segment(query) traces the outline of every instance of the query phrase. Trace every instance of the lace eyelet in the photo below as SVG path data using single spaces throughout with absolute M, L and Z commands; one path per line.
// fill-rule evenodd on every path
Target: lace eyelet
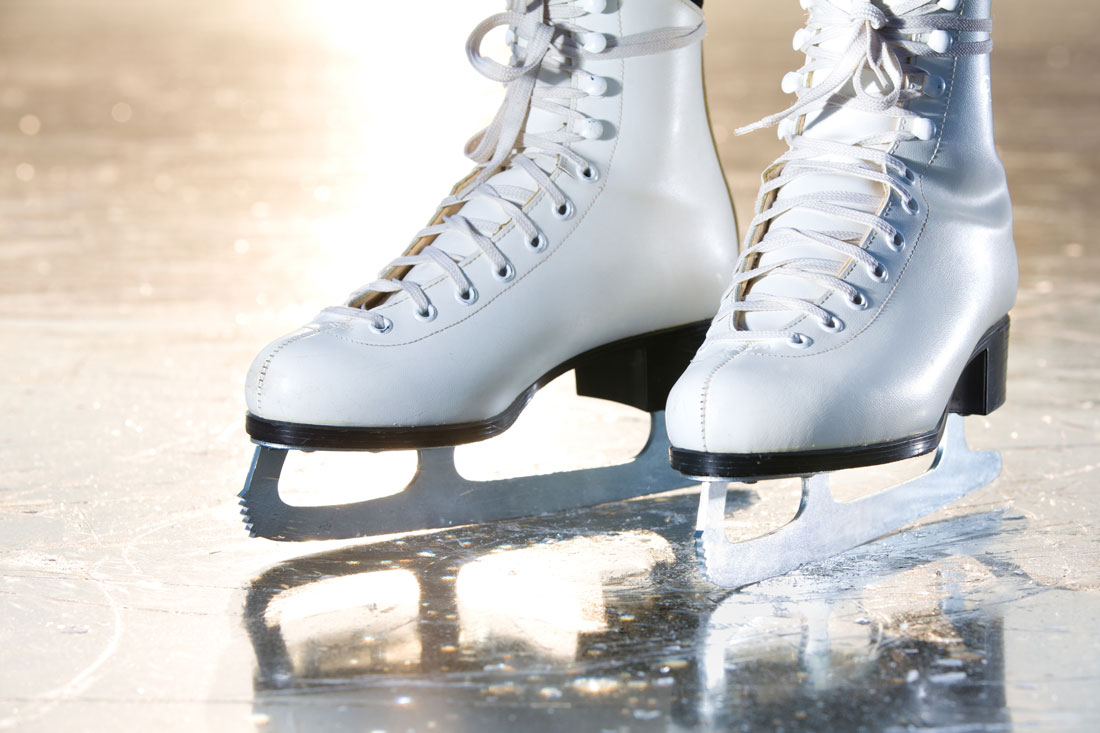
M 532 239 L 528 239 L 526 242 L 527 247 L 533 252 L 539 253 L 545 251 L 548 246 L 548 241 L 544 234 L 540 232 Z
M 787 342 L 792 348 L 801 349 L 805 349 L 812 345 L 813 341 L 811 338 L 804 334 L 800 333 L 792 333 Z
M 925 117 L 911 118 L 906 127 L 916 140 L 925 141 L 932 140 L 938 133 L 938 128 L 935 122 Z
M 603 137 L 605 129 L 603 122 L 597 119 L 589 118 L 576 121 L 572 130 L 586 140 L 597 140 Z
M 474 286 L 470 285 L 465 292 L 456 292 L 455 295 L 456 300 L 461 304 L 469 306 L 474 304 L 478 299 L 478 292 Z
M 574 76 L 576 86 L 587 95 L 591 97 L 602 97 L 607 93 L 608 85 L 606 78 L 583 72 L 575 72 Z
M 914 196 L 910 196 L 902 201 L 902 206 L 906 213 L 913 216 L 917 215 L 920 210 L 919 203 Z
M 600 54 L 607 48 L 607 36 L 601 33 L 590 31 L 581 31 L 574 34 L 574 36 L 587 53 Z
M 418 310 L 414 315 L 416 319 L 422 322 L 429 322 L 434 321 L 438 314 L 438 309 L 430 302 L 427 307 L 426 311 L 422 312 Z
M 373 322 L 368 323 L 368 327 L 374 334 L 383 335 L 392 331 L 394 325 L 391 319 L 390 319 L 385 316 L 380 316 L 381 320 L 381 325 L 377 325 Z
M 845 325 L 840 319 L 834 316 L 830 315 L 828 320 L 819 320 L 818 323 L 823 330 L 830 333 L 836 333 L 842 331 Z
M 807 28 L 799 28 L 794 34 L 792 40 L 792 47 L 795 52 L 800 52 L 812 34 Z
M 916 182 L 916 176 L 914 172 L 910 168 L 906 167 L 903 173 L 902 177 L 907 183 L 912 184 Z
M 803 83 L 803 76 L 799 73 L 795 71 L 791 71 L 786 73 L 782 78 L 781 83 L 781 91 L 786 94 L 794 94 Z
M 577 5 L 588 14 L 598 14 L 602 13 L 606 10 L 607 4 L 606 0 L 578 0 Z
M 598 168 L 589 162 L 580 172 L 579 176 L 582 181 L 589 183 L 593 183 L 597 181 L 600 176 Z
M 850 297 L 845 299 L 845 301 L 849 306 L 855 310 L 866 310 L 869 306 L 869 301 L 863 294 L 857 291 Z
M 889 278 L 888 270 L 880 263 L 872 268 L 867 268 L 867 274 L 871 279 L 881 283 L 886 282 Z
M 934 99 L 942 97 L 946 91 L 946 82 L 942 77 L 936 76 L 929 76 L 926 80 L 922 88 L 923 95 Z
M 514 279 L 516 272 L 514 267 L 511 262 L 506 262 L 505 267 L 501 270 L 494 270 L 493 274 L 496 279 L 501 282 L 508 282 Z
M 947 30 L 937 29 L 930 32 L 925 40 L 928 46 L 935 52 L 941 54 L 949 50 L 954 43 L 955 39 Z
M 572 202 L 567 199 L 563 204 L 552 209 L 553 215 L 560 220 L 564 221 L 570 219 L 575 212 L 575 210 Z
M 901 251 L 906 245 L 906 241 L 904 235 L 899 231 L 894 234 L 894 235 L 888 242 L 888 247 L 894 251 Z

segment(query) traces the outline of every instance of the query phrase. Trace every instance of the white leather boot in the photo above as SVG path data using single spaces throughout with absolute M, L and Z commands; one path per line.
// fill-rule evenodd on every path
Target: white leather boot
M 948 413 L 987 414 L 1003 403 L 1009 310 L 1016 299 L 1017 275 L 1010 202 L 1002 165 L 994 148 L 990 90 L 990 0 L 802 0 L 810 19 L 794 40 L 808 58 L 802 69 L 784 78 L 784 89 L 797 94 L 795 105 L 753 127 L 776 124 L 791 148 L 768 169 L 735 276 L 701 349 L 671 393 L 667 413 L 674 468 L 704 478 L 800 475 L 898 460 L 928 452 L 938 445 Z
M 343 305 L 326 309 L 302 329 L 270 344 L 257 356 L 247 378 L 247 430 L 255 443 L 280 449 L 377 450 L 449 446 L 488 438 L 510 426 L 538 387 L 567 370 L 576 369 L 578 392 L 660 412 L 673 383 L 699 345 L 736 258 L 736 224 L 708 124 L 701 74 L 702 11 L 689 0 L 512 0 L 509 11 L 488 18 L 471 33 L 466 52 L 478 72 L 507 85 L 505 100 L 491 125 L 470 141 L 468 154 L 478 166 L 442 203 L 431 222 L 381 276 Z M 500 65 L 479 53 L 483 36 L 500 25 L 508 27 L 514 54 L 511 65 Z M 249 513 L 254 532 L 274 536 L 279 530 L 260 530 L 255 502 Z M 395 521 L 387 529 L 414 528 Z

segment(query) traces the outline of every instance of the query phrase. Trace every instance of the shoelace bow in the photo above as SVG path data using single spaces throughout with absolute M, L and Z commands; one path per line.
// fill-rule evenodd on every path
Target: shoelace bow
M 795 37 L 796 45 L 808 57 L 803 67 L 784 79 L 784 88 L 797 94 L 796 102 L 783 111 L 736 131 L 737 135 L 778 124 L 790 149 L 769 167 L 732 281 L 715 322 L 729 316 L 730 328 L 715 340 L 740 342 L 783 339 L 797 346 L 809 345 L 809 338 L 790 331 L 799 316 L 816 318 L 826 330 L 839 330 L 844 324 L 831 312 L 808 300 L 752 292 L 752 285 L 768 276 L 782 275 L 812 282 L 839 293 L 858 309 L 868 305 L 864 294 L 839 276 L 852 261 L 864 266 L 873 280 L 885 281 L 886 268 L 860 244 L 877 232 L 896 250 L 905 245 L 897 228 L 875 213 L 883 201 L 882 196 L 843 191 L 820 191 L 767 202 L 780 188 L 807 174 L 841 174 L 882 184 L 885 196 L 897 195 L 908 211 L 916 204 L 904 185 L 915 179 L 903 160 L 887 152 L 896 142 L 925 138 L 905 126 L 922 119 L 904 105 L 925 92 L 906 84 L 906 79 L 922 75 L 927 86 L 932 74 L 905 59 L 913 57 L 957 57 L 990 53 L 993 41 L 953 42 L 947 31 L 990 33 L 993 23 L 987 19 L 970 19 L 947 12 L 933 0 L 911 0 L 894 3 L 888 12 L 869 2 L 855 2 L 846 10 L 828 0 L 813 2 L 807 24 Z M 798 119 L 830 106 L 839 106 L 901 119 L 896 129 L 848 143 L 806 137 L 795 132 Z M 795 209 L 814 211 L 855 225 L 859 228 L 817 231 L 788 227 L 769 227 L 761 238 L 758 233 L 778 216 Z M 753 330 L 743 327 L 738 313 L 780 311 L 795 313 L 797 318 L 783 330 Z M 804 244 L 816 244 L 845 258 L 794 257 L 760 266 L 760 255 Z M 809 76 L 825 73 L 825 78 L 809 87 L 805 82 Z M 877 82 L 877 89 L 864 86 L 869 71 Z
M 587 176 L 592 167 L 568 146 L 585 138 L 568 124 L 589 119 L 572 107 L 575 101 L 590 95 L 580 87 L 538 85 L 539 72 L 545 67 L 563 71 L 580 59 L 618 59 L 680 49 L 703 38 L 706 26 L 666 28 L 617 38 L 600 36 L 601 50 L 589 50 L 576 38 L 594 35 L 570 21 L 590 13 L 574 0 L 511 0 L 511 10 L 488 17 L 474 28 L 466 43 L 466 56 L 477 71 L 489 79 L 506 85 L 505 98 L 490 124 L 467 142 L 466 154 L 477 166 L 461 187 L 440 203 L 441 218 L 417 233 L 414 242 L 448 232 L 458 232 L 472 240 L 500 277 L 511 271 L 511 264 L 490 237 L 504 225 L 500 222 L 463 216 L 460 207 L 477 196 L 492 201 L 524 233 L 532 247 L 544 240 L 523 207 L 538 190 L 489 183 L 494 174 L 511 167 L 523 170 L 538 188 L 545 192 L 560 212 L 570 204 L 553 179 L 535 160 L 540 157 L 569 161 L 580 175 Z M 466 258 L 448 253 L 431 242 L 412 253 L 392 259 L 379 278 L 349 296 L 348 305 L 363 307 L 374 329 L 385 331 L 393 325 L 382 315 L 368 311 L 369 294 L 406 292 L 421 317 L 430 314 L 433 305 L 420 284 L 394 275 L 399 269 L 434 263 L 453 284 L 461 299 L 474 288 L 461 263 Z M 492 30 L 502 26 L 508 27 L 513 56 L 506 66 L 480 54 L 482 42 Z M 522 130 L 531 107 L 562 117 L 566 122 L 557 130 L 535 133 Z

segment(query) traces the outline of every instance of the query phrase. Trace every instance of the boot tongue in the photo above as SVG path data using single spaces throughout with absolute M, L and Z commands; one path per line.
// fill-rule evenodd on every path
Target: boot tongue
M 851 144 L 859 140 L 891 131 L 896 123 L 894 119 L 885 115 L 861 111 L 847 105 L 841 107 L 831 106 L 803 117 L 801 134 L 806 138 Z M 885 195 L 882 185 L 853 176 L 825 173 L 806 173 L 782 187 L 777 193 L 776 204 L 804 195 L 828 192 Z M 818 302 L 830 293 L 828 289 L 805 279 L 783 275 L 780 270 L 753 283 L 750 292 L 756 295 L 789 297 Z M 788 228 L 822 232 L 847 231 L 863 231 L 860 226 L 848 220 L 797 207 L 771 220 L 769 229 Z M 765 266 L 795 258 L 831 259 L 837 262 L 836 274 L 840 273 L 846 260 L 832 249 L 810 242 L 791 246 L 761 255 L 756 266 Z M 743 323 L 749 330 L 780 330 L 792 322 L 797 314 L 787 311 L 746 312 Z M 846 51 L 851 36 L 843 36 L 820 45 L 824 51 L 840 55 Z M 874 71 L 865 70 L 859 81 L 865 90 L 875 93 L 880 89 Z M 815 72 L 808 82 L 811 87 L 821 83 L 830 73 L 829 69 Z M 860 0 L 831 0 L 832 4 L 849 11 Z M 816 155 L 812 160 L 835 161 L 844 160 L 837 155 Z M 848 97 L 855 95 L 851 80 L 838 94 Z M 877 213 L 877 209 L 863 211 Z M 851 203 L 844 207 L 855 208 Z

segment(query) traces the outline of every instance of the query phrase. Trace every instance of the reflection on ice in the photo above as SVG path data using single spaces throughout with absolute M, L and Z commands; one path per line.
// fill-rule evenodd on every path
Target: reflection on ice
M 834 577 L 793 576 L 728 596 L 711 614 L 700 639 L 700 721 L 714 730 L 745 719 L 763 726 L 782 713 L 817 722 L 809 728 L 844 729 L 845 721 L 857 719 L 870 728 L 963 725 L 974 720 L 991 725 L 1005 719 L 1003 620 L 977 603 L 1000 585 L 997 574 L 981 552 L 984 540 L 1002 528 L 999 514 L 979 514 L 929 525 L 916 532 L 901 533 L 841 558 L 843 572 Z
M 408 571 L 395 569 L 324 579 L 306 586 L 292 589 L 274 598 L 263 614 L 265 623 L 280 630 L 290 656 L 290 665 L 301 678 L 318 679 L 356 675 L 365 670 L 389 670 L 416 663 L 421 655 L 420 638 L 415 625 L 419 608 L 419 587 L 414 575 Z
M 274 598 L 266 608 L 264 616 L 267 623 L 281 626 L 327 614 L 333 614 L 352 609 L 363 612 L 367 617 L 379 609 L 387 610 L 411 599 L 411 604 L 415 606 L 419 598 L 416 578 L 406 570 L 383 570 L 350 576 L 326 578 L 305 587 L 292 589 Z
M 502 640 L 534 646 L 549 658 L 570 660 L 576 656 L 579 636 L 607 630 L 607 619 L 603 589 L 607 586 L 642 585 L 656 562 L 672 562 L 675 558 L 668 542 L 655 534 L 642 532 L 575 538 L 562 542 L 491 554 L 470 563 L 460 570 L 457 581 L 458 610 L 462 625 L 460 640 L 463 646 L 489 646 Z
M 681 538 L 691 528 L 693 496 L 666 496 L 601 507 L 569 516 L 463 528 L 299 558 L 273 568 L 253 583 L 245 616 L 257 657 L 257 708 L 278 729 L 303 724 L 302 698 L 280 692 L 290 686 L 343 711 L 336 727 L 420 728 L 433 722 L 453 730 L 538 729 L 578 726 L 638 730 L 703 729 L 845 729 L 857 721 L 882 729 L 929 725 L 952 726 L 1005 721 L 1004 635 L 995 600 L 1031 581 L 983 547 L 988 540 L 1017 530 L 995 514 L 973 514 L 921 526 L 788 576 L 724 595 L 702 581 Z

